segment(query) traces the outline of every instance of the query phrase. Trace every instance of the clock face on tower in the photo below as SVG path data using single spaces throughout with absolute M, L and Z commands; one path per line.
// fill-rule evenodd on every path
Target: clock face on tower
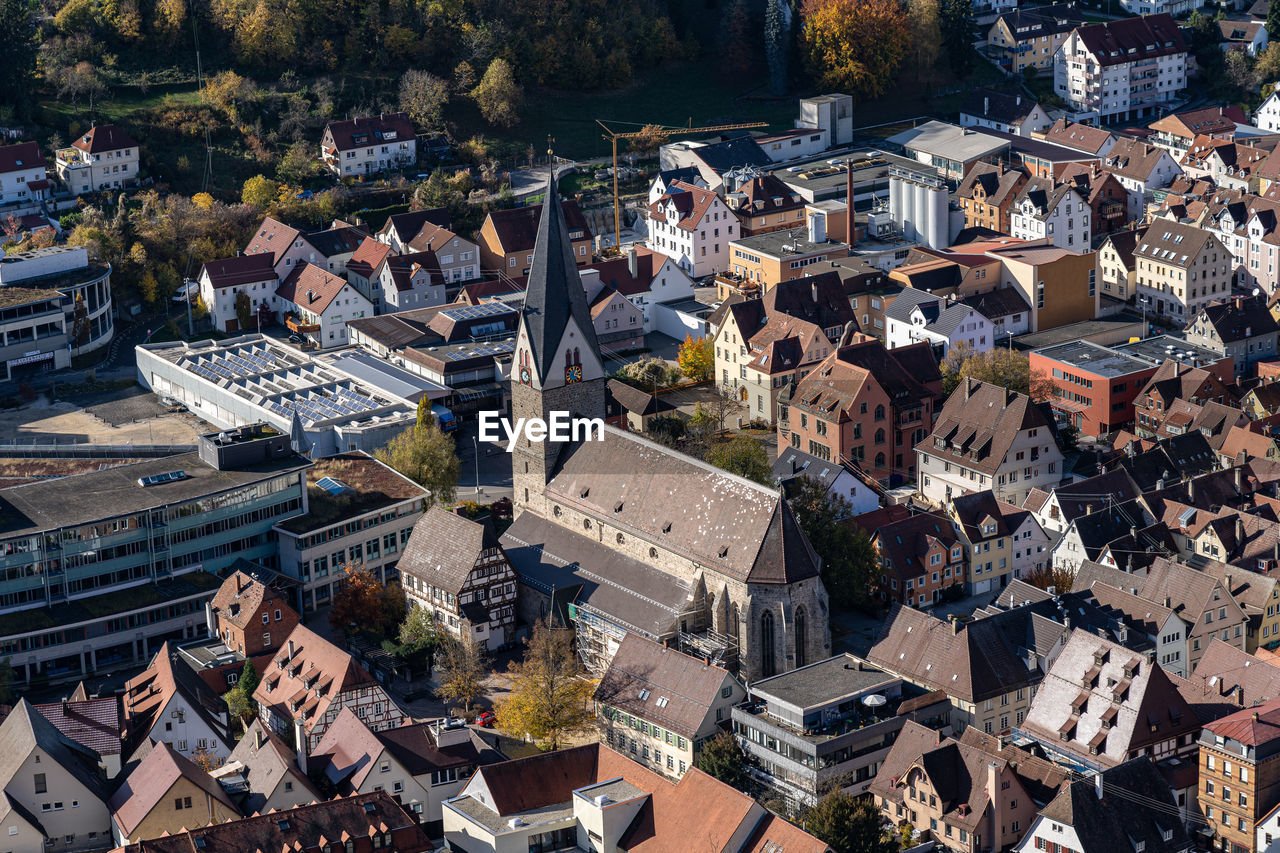
M 573 364 L 565 366 L 565 379 L 566 383 L 574 383 L 582 381 L 582 364 Z
M 531 372 L 528 366 L 523 366 L 520 368 L 519 379 L 522 384 L 529 385 L 531 384 Z

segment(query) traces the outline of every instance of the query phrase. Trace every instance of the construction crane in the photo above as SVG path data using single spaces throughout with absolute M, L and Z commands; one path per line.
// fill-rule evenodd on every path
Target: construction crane
M 618 178 L 618 140 L 654 136 L 665 140 L 668 137 L 678 135 L 709 134 L 726 131 L 766 127 L 768 122 L 754 122 L 698 127 L 693 127 L 691 120 L 688 127 L 679 127 L 656 125 L 649 125 L 638 131 L 624 132 L 615 132 L 602 120 L 596 120 L 605 132 L 603 139 L 610 140 L 612 147 L 613 198 L 615 229 L 615 240 L 614 249 L 620 252 L 620 216 Z

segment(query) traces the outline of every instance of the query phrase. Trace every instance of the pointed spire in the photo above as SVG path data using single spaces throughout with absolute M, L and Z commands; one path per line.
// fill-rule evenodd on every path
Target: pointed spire
M 527 330 L 535 368 L 544 380 L 549 376 L 556 349 L 561 343 L 566 328 L 571 318 L 598 361 L 602 361 L 583 287 L 573 254 L 573 249 L 557 188 L 553 167 L 540 215 L 532 265 L 528 277 L 522 321 Z
M 312 447 L 311 443 L 308 439 L 298 411 L 294 409 L 292 415 L 290 430 L 290 441 L 292 450 L 297 454 L 309 457 Z

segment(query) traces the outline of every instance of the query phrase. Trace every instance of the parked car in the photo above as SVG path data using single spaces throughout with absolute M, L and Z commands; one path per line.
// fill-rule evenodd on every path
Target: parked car
M 289 343 L 302 344 L 306 343 L 306 337 L 300 334 L 296 333 L 289 335 L 288 339 Z
M 476 725 L 487 728 L 492 728 L 496 723 L 496 715 L 491 711 L 484 711 L 476 716 L 475 721 Z

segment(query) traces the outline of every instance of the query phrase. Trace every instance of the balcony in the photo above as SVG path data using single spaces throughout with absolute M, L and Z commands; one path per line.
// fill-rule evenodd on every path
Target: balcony
M 301 320 L 294 314 L 290 314 L 285 316 L 285 324 L 288 329 L 299 334 L 315 334 L 321 331 L 320 325 L 315 323 L 308 323 Z

